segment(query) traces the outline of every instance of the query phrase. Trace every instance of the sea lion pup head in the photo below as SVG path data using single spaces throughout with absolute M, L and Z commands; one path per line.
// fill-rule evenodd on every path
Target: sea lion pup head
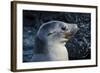
M 52 21 L 45 23 L 42 25 L 40 27 L 36 35 L 34 43 L 34 54 L 38 55 L 39 57 L 38 59 L 37 55 L 34 59 L 35 60 L 41 61 L 45 60 L 43 61 L 47 60 L 51 61 L 58 60 L 68 60 L 68 52 L 65 46 L 65 44 L 78 30 L 78 28 L 76 24 L 71 24 L 59 21 Z M 43 57 L 40 56 L 43 55 Z
M 72 37 L 78 30 L 78 28 L 76 24 L 71 24 L 59 21 L 49 21 L 51 22 L 44 23 L 44 24 L 40 26 L 40 28 L 37 33 L 37 37 L 41 40 L 46 42 L 47 43 L 51 43 L 49 42 L 54 43 L 58 43 L 62 44 L 60 43 L 65 44 L 68 40 L 68 39 Z

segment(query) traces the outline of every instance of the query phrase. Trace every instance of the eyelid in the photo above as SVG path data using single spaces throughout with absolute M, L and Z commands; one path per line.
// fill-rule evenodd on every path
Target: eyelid
M 48 33 L 48 37 L 49 36 L 53 33 Z
M 57 31 L 52 32 L 48 33 L 48 37 L 49 36 L 54 33 Z

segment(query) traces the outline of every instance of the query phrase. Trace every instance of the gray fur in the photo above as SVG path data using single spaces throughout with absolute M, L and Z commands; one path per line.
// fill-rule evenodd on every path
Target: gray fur
M 46 23 L 45 23 L 42 25 L 40 27 L 35 38 L 35 41 L 33 53 L 32 61 L 52 61 L 63 60 L 61 61 L 65 60 L 68 60 L 68 52 L 66 47 L 65 46 L 66 42 L 78 31 L 78 28 L 76 24 L 69 24 L 64 22 L 58 21 L 51 21 Z

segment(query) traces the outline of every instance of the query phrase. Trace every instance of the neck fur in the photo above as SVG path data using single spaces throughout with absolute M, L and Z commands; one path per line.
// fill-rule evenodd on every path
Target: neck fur
M 66 48 L 64 44 L 58 43 L 53 44 L 55 43 L 49 43 L 48 46 L 49 55 L 51 60 L 68 60 L 68 53 Z

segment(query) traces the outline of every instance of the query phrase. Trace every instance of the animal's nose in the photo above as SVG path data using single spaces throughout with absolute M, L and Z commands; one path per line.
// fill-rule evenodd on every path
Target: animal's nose
M 71 29 L 71 33 L 74 34 L 79 30 L 78 26 L 75 24 L 73 24 Z
M 73 36 L 79 29 L 77 25 L 78 24 L 71 24 L 73 25 L 69 24 L 68 29 L 68 31 L 64 32 L 65 37 Z
M 75 23 L 73 27 L 75 31 L 76 29 L 78 32 L 79 29 L 77 25 Z

